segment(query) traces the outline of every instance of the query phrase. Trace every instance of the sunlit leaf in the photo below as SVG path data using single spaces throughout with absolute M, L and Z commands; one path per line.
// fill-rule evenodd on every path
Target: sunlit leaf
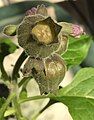
M 78 66 L 86 57 L 88 53 L 89 48 L 91 43 L 91 37 L 86 35 L 83 35 L 79 38 L 77 38 L 69 37 L 69 44 L 67 52 L 63 55 L 62 56 L 66 62 L 66 63 L 68 67 L 71 66 Z
M 54 97 L 54 99 L 58 101 L 63 103 L 68 106 L 70 114 L 72 115 L 73 119 L 74 120 L 94 120 L 94 111 L 93 113 L 94 109 L 94 68 L 86 68 L 82 69 L 78 72 L 74 78 L 72 83 L 64 88 L 63 88 L 60 90 L 59 91 L 58 96 Z

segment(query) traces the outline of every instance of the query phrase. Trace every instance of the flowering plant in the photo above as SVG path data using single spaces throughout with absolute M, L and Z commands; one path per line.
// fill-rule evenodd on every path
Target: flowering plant
M 76 103 L 78 100 L 78 104 L 81 104 L 81 106 L 88 108 L 88 106 L 86 106 L 87 101 L 86 100 L 88 94 L 90 99 L 88 99 L 89 103 L 88 104 L 91 102 L 90 100 L 92 96 L 92 92 L 94 88 L 91 84 L 94 80 L 93 81 L 92 75 L 94 74 L 94 70 L 92 68 L 88 69 L 83 69 L 79 72 L 77 74 L 75 78 L 74 76 L 74 81 L 69 85 L 63 88 L 59 89 L 59 86 L 61 82 L 64 78 L 67 70 L 72 66 L 78 66 L 85 58 L 88 52 L 90 45 L 91 41 L 91 37 L 86 35 L 84 32 L 83 28 L 81 26 L 70 23 L 64 22 L 58 22 L 54 20 L 48 15 L 46 7 L 42 4 L 27 11 L 23 20 L 19 25 L 9 25 L 4 28 L 3 33 L 7 35 L 7 38 L 1 38 L 0 41 L 0 46 L 1 44 L 0 51 L 0 62 L 1 78 L 5 81 L 1 83 L 6 90 L 7 88 L 8 94 L 6 95 L 1 95 L 0 98 L 0 120 L 4 120 L 4 117 L 6 117 L 14 113 L 17 119 L 18 120 L 27 120 L 28 118 L 21 114 L 21 104 L 27 101 L 46 98 L 50 98 L 49 102 L 48 103 L 39 113 L 40 113 L 44 110 L 49 106 L 58 101 L 59 102 L 65 103 L 69 108 L 71 114 L 74 120 L 79 120 L 73 113 L 72 106 L 76 107 L 75 108 L 75 113 L 79 114 L 81 113 L 76 110 L 77 105 Z M 23 48 L 23 52 L 22 53 L 17 60 L 17 61 L 13 67 L 13 70 L 11 76 L 7 74 L 6 70 L 4 68 L 3 63 L 5 56 L 6 56 L 14 52 L 18 47 L 18 46 L 13 43 L 8 37 L 9 36 L 14 36 L 16 35 L 18 39 L 18 44 Z M 32 78 L 34 78 L 37 83 L 39 87 L 39 90 L 41 95 L 32 97 L 28 97 L 27 93 L 27 89 L 26 87 Z M 24 62 L 27 57 L 27 61 L 24 64 L 23 70 L 22 68 L 21 70 L 21 66 L 23 62 Z M 84 101 L 86 103 L 82 105 L 80 101 Z M 8 107 L 11 101 L 12 104 L 11 107 Z M 21 71 L 23 77 L 19 74 L 20 72 Z M 89 84 L 88 79 L 89 78 L 91 82 Z M 84 87 L 84 85 L 87 85 L 88 87 Z M 82 118 L 85 116 L 83 113 Z M 34 117 L 36 120 L 37 115 Z M 86 91 L 90 89 L 90 92 Z M 83 96 L 85 96 L 84 100 Z M 90 75 L 89 77 L 87 76 Z M 4 104 L 3 106 L 1 105 Z M 79 108 L 80 110 L 80 105 Z

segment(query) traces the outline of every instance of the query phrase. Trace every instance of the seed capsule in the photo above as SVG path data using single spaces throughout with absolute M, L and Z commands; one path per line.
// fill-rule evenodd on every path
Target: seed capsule
M 60 56 L 56 54 L 53 54 L 48 57 L 44 59 L 39 59 L 29 58 L 24 67 L 23 72 L 24 76 L 29 75 L 27 76 L 31 76 L 32 75 L 35 79 L 39 86 L 40 92 L 41 94 L 46 93 L 56 93 L 57 90 L 61 81 L 62 81 L 65 75 L 66 69 L 66 68 L 65 64 L 63 60 Z

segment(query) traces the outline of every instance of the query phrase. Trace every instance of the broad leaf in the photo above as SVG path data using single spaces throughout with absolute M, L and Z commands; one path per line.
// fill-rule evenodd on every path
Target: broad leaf
M 73 119 L 74 120 L 94 120 L 94 68 L 84 68 L 82 69 L 77 73 L 72 82 L 72 83 L 65 87 L 60 89 L 57 96 L 52 96 L 54 95 L 50 96 L 51 95 L 43 96 L 39 96 L 29 97 L 22 100 L 19 100 L 19 103 L 22 103 L 27 101 L 39 99 L 48 98 L 48 97 L 59 102 L 61 102 L 68 106 L 69 110 L 70 113 Z
M 83 35 L 79 38 L 77 38 L 69 37 L 69 44 L 67 52 L 63 55 L 62 56 L 66 62 L 66 63 L 68 67 L 71 66 L 76 66 L 80 64 L 86 57 L 91 43 L 91 37 L 86 35 Z
M 63 103 L 68 106 L 70 114 L 72 115 L 73 119 L 74 120 L 94 120 L 94 68 L 84 68 L 82 69 L 78 72 L 74 78 L 73 82 L 64 88 L 60 89 L 58 95 L 59 96 L 54 97 L 54 99 Z

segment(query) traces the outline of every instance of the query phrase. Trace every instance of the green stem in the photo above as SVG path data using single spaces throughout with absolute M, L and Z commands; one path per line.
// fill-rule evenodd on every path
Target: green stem
M 50 98 L 50 96 L 41 95 L 41 97 L 39 94 L 39 96 L 27 97 L 29 98 L 22 99 L 18 101 L 20 104 L 28 101 L 41 99 Z
M 19 72 L 20 67 L 25 59 L 27 58 L 27 54 L 26 56 L 25 51 L 23 51 L 17 61 L 14 67 L 12 75 L 12 80 L 17 80 L 18 74 L 18 70 Z
M 56 101 L 52 99 L 50 99 L 50 100 L 46 106 L 40 111 L 38 111 L 40 112 L 36 114 L 32 119 L 32 120 L 36 120 L 37 117 L 46 109 L 51 105 L 57 102 L 58 101 Z M 18 106 L 16 109 L 17 109 L 16 111 L 15 108 L 12 108 L 12 111 L 11 109 L 7 110 L 4 116 L 5 116 L 5 117 L 14 113 L 16 113 L 17 110 L 18 110 Z M 42 96 L 34 96 L 35 97 L 30 97 L 29 96 L 28 101 L 31 100 L 35 100 L 39 99 L 49 98 L 50 96 L 49 97 L 45 96 L 43 96 L 41 97 L 43 98 L 39 98 Z M 26 98 L 23 102 L 23 100 L 19 100 L 19 104 L 16 103 L 18 102 L 14 101 L 17 102 L 14 104 L 17 104 L 17 106 L 20 104 L 27 101 L 27 99 Z M 20 111 L 19 110 L 18 116 L 21 116 L 19 115 Z M 17 101 L 18 101 L 18 100 L 17 99 Z M 26 100 L 26 101 L 25 101 L 25 100 Z
M 0 59 L 1 63 L 0 61 L 0 67 L 2 75 L 2 77 L 4 80 L 8 80 L 9 78 L 9 77 L 6 72 L 4 68 L 3 63 L 4 57 L 1 61 Z
M 20 106 L 20 104 L 18 104 L 18 101 L 16 96 L 13 101 L 15 107 L 17 120 L 20 120 L 22 117 Z
M 15 93 L 13 91 L 9 96 L 4 104 L 0 110 L 0 120 L 4 120 L 3 117 L 4 119 L 4 114 L 8 106 L 11 101 L 15 96 Z
M 33 78 L 29 77 L 25 77 L 18 83 L 19 89 L 24 83 L 28 83 L 29 80 Z
M 22 116 L 21 112 L 21 108 L 19 103 L 18 102 L 18 96 L 17 98 L 18 92 L 18 86 L 17 82 L 18 72 L 20 68 L 20 67 L 25 59 L 27 58 L 27 54 L 26 56 L 25 51 L 23 51 L 17 61 L 14 67 L 11 80 L 13 81 L 11 81 L 12 83 L 12 87 L 13 85 L 12 92 L 13 90 L 16 94 L 15 98 L 13 100 L 14 107 L 16 112 L 15 114 L 17 118 L 17 120 L 28 120 Z
M 12 82 L 12 86 L 13 84 L 12 92 L 13 90 L 16 94 L 16 95 L 13 100 L 14 107 L 16 112 L 15 113 L 15 114 L 17 118 L 17 120 L 27 120 L 27 119 L 23 117 L 21 111 L 21 107 L 19 103 L 18 102 L 18 96 L 17 98 L 18 92 L 18 86 L 15 80 L 13 81 Z
M 12 91 L 16 93 L 16 95 L 14 99 L 13 98 L 13 102 L 16 113 L 17 120 L 20 120 L 20 118 L 22 115 L 21 114 L 20 105 L 18 103 L 17 96 L 18 92 L 17 94 L 18 87 L 16 81 L 12 81 L 12 87 L 13 85 Z

